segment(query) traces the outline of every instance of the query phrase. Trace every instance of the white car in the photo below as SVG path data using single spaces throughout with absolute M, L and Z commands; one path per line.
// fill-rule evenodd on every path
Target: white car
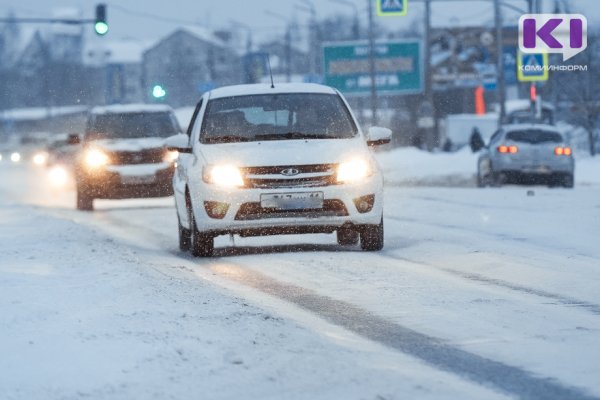
M 542 124 L 514 124 L 502 126 L 491 138 L 489 145 L 485 147 L 478 160 L 478 168 L 477 181 L 480 188 L 488 185 L 497 186 L 507 183 L 533 183 L 539 181 L 544 181 L 550 186 L 556 186 L 561 185 L 568 188 L 573 188 L 575 163 L 572 148 L 568 146 L 564 135 L 553 126 Z
M 391 130 L 372 126 L 365 137 L 343 96 L 333 88 L 312 84 L 284 84 L 268 85 L 258 84 L 224 87 L 205 93 L 195 110 L 187 133 L 169 137 L 165 143 L 168 149 L 180 153 L 173 182 L 179 226 L 179 243 L 182 250 L 190 249 L 195 256 L 213 256 L 214 238 L 219 235 L 236 234 L 243 236 L 307 233 L 337 233 L 337 241 L 343 245 L 361 244 L 362 249 L 372 251 L 382 249 L 384 243 L 382 177 L 368 146 L 389 143 Z

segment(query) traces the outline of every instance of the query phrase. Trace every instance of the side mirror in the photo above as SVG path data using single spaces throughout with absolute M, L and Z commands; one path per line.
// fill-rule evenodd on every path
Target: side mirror
M 386 144 L 390 143 L 392 135 L 392 131 L 390 129 L 382 127 L 369 127 L 367 135 L 367 146 L 374 146 Z
M 72 133 L 68 135 L 67 140 L 67 144 L 72 146 L 81 144 L 81 140 L 80 136 L 76 133 Z
M 186 134 L 181 133 L 168 137 L 164 142 L 164 146 L 170 151 L 176 151 L 180 153 L 191 153 L 192 149 L 189 145 L 189 138 Z

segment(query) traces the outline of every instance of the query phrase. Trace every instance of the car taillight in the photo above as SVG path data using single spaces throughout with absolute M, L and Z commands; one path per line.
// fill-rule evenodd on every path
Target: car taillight
M 513 146 L 500 145 L 497 149 L 499 153 L 507 154 L 506 153 L 514 154 L 518 152 L 518 147 L 513 145 Z
M 572 154 L 572 149 L 569 147 L 556 147 L 554 151 L 554 154 L 558 156 L 563 155 L 567 156 L 571 156 Z

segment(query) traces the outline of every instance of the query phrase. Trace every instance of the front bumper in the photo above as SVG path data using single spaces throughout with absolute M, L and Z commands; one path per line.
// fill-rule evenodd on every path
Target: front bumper
M 210 232 L 216 235 L 232 233 L 248 236 L 294 233 L 320 233 L 332 232 L 343 226 L 375 225 L 380 223 L 383 209 L 383 182 L 380 174 L 374 174 L 361 182 L 317 187 L 303 187 L 268 189 L 264 188 L 258 189 L 241 188 L 237 189 L 224 189 L 202 182 L 196 187 L 190 187 L 191 202 L 198 229 L 204 232 Z M 315 193 L 313 192 L 323 192 L 323 208 L 315 209 L 281 210 L 265 209 L 260 206 L 261 194 Z M 182 225 L 190 227 L 185 205 L 185 199 L 177 197 L 178 213 Z M 227 211 L 221 216 L 209 215 L 211 204 L 227 204 Z M 367 201 L 373 199 L 366 211 L 360 212 L 357 199 L 362 199 Z
M 173 194 L 172 179 L 175 169 L 173 164 L 167 163 L 161 163 L 159 164 L 153 164 L 130 166 L 110 166 L 98 170 L 92 171 L 83 168 L 79 168 L 76 176 L 78 188 L 94 198 L 113 199 L 140 198 L 165 197 Z

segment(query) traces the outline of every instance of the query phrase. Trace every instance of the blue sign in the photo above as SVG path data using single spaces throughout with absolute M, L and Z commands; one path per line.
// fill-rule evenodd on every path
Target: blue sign
M 212 90 L 216 88 L 217 87 L 217 83 L 213 81 L 203 81 L 205 82 L 200 82 L 197 86 L 199 93 L 204 93 Z
M 517 74 L 519 81 L 523 82 L 540 81 L 546 81 L 548 78 L 548 57 L 547 53 L 518 53 Z
M 407 13 L 407 6 L 408 0 L 376 0 L 377 10 L 377 16 L 405 16 Z

